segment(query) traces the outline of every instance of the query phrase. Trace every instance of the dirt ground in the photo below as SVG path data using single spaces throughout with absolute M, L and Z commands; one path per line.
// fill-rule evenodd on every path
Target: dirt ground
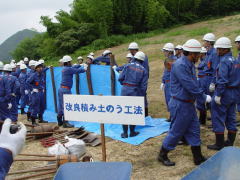
M 156 159 L 159 149 L 166 134 L 147 140 L 139 146 L 135 146 L 107 138 L 107 161 L 124 161 L 131 162 L 133 166 L 132 176 L 132 180 L 177 180 L 182 178 L 196 167 L 193 163 L 190 148 L 189 146 L 179 146 L 169 154 L 170 158 L 176 162 L 176 167 L 166 167 L 159 163 Z M 169 36 L 163 34 L 152 38 L 145 39 L 140 41 L 141 47 L 148 55 L 150 60 L 150 75 L 148 92 L 149 108 L 149 114 L 154 117 L 168 117 L 168 113 L 165 106 L 165 102 L 163 93 L 159 88 L 161 81 L 161 75 L 163 71 L 163 58 L 160 51 L 164 43 L 160 41 L 165 38 L 169 38 Z M 222 19 L 188 25 L 176 28 L 167 33 L 171 32 L 185 30 L 193 30 L 200 28 L 211 28 L 217 36 L 223 35 L 230 36 L 232 39 L 238 33 L 240 33 L 239 28 L 235 23 L 239 23 L 240 15 L 232 16 Z M 214 135 L 209 128 L 205 126 L 201 128 L 202 150 L 204 155 L 210 157 L 217 152 L 208 150 L 205 146 L 214 142 Z M 47 149 L 42 147 L 38 141 L 28 141 L 23 149 L 23 153 L 37 153 L 42 154 L 47 153 Z M 15 162 L 10 170 L 20 170 L 38 166 L 42 166 L 46 162 L 38 162 L 34 163 L 30 162 Z M 126 52 L 127 44 L 112 48 L 112 50 L 116 55 L 118 62 L 123 63 Z M 101 161 L 101 146 L 97 147 L 87 147 L 87 152 L 92 155 L 95 161 Z M 169 41 L 171 41 L 176 44 L 180 44 L 190 38 L 190 35 L 184 35 L 170 37 Z M 20 121 L 26 122 L 26 116 L 19 116 Z M 239 136 L 237 136 L 235 145 L 240 147 Z M 201 39 L 200 34 L 195 37 L 191 37 Z M 206 123 L 210 126 L 210 120 Z

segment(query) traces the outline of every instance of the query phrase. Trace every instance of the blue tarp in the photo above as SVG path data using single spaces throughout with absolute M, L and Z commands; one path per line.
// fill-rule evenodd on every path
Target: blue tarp
M 240 178 L 240 149 L 235 147 L 226 147 L 207 160 L 207 161 L 199 166 L 182 179 L 183 180 L 239 180 Z
M 146 126 L 137 126 L 136 130 L 140 132 L 140 135 L 131 138 L 123 139 L 120 136 L 122 129 L 122 125 L 105 124 L 105 135 L 114 139 L 118 140 L 135 145 L 139 145 L 147 139 L 157 136 L 163 133 L 168 131 L 169 127 L 169 123 L 164 120 L 166 119 L 160 119 L 158 118 L 154 119 L 150 117 L 146 117 Z M 91 65 L 91 76 L 93 87 L 94 95 L 102 94 L 105 95 L 111 95 L 111 85 L 110 66 L 95 65 Z M 50 72 L 49 69 L 46 73 L 47 104 L 47 108 L 44 114 L 44 119 L 50 122 L 57 122 L 55 110 L 54 105 L 54 98 Z M 84 126 L 86 130 L 100 134 L 100 125 L 97 123 L 75 122 L 70 122 L 77 127 Z M 86 73 L 81 73 L 79 77 L 80 81 L 79 86 L 81 96 L 82 95 L 89 95 Z M 62 67 L 55 67 L 54 70 L 54 76 L 56 88 L 58 90 L 60 86 L 61 80 L 61 73 Z M 119 75 L 118 72 L 115 72 L 116 78 L 116 95 L 119 96 L 121 91 L 121 86 L 118 80 Z M 74 82 L 72 90 L 72 94 L 76 94 L 76 77 L 74 76 L 73 82 Z
M 126 162 L 93 162 L 89 163 L 85 162 L 81 162 L 77 163 L 67 163 L 63 165 L 61 165 L 56 174 L 54 180 L 130 180 L 131 178 L 132 165 L 130 163 Z

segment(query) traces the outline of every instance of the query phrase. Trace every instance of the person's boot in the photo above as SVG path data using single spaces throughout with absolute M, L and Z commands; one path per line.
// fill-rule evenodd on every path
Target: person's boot
M 216 143 L 212 145 L 208 145 L 207 147 L 208 149 L 217 150 L 221 150 L 224 146 L 224 133 L 220 134 L 215 134 L 216 138 Z
M 148 115 L 148 108 L 146 106 L 145 111 L 145 117 L 149 116 Z
M 31 113 L 29 112 L 27 112 L 27 120 L 30 121 L 31 121 Z
M 206 111 L 200 111 L 199 114 L 200 112 L 199 117 L 199 121 L 201 125 L 206 125 L 206 118 L 207 114 Z
M 58 126 L 62 126 L 63 124 L 62 116 L 59 115 L 57 116 Z
M 228 139 L 225 141 L 224 146 L 233 146 L 236 136 L 236 132 L 230 131 L 228 131 Z
M 140 132 L 136 132 L 135 129 L 136 126 L 134 125 L 130 125 L 130 137 L 134 137 L 138 135 L 139 133 Z
M 36 118 L 32 117 L 31 116 L 32 125 L 34 126 L 38 126 L 38 124 L 36 122 Z
M 191 150 L 193 155 L 194 164 L 196 165 L 200 165 L 202 162 L 206 161 L 206 158 L 202 155 L 201 148 L 200 146 L 191 146 Z
M 26 114 L 26 111 L 25 113 L 24 108 L 21 108 L 21 112 L 22 116 L 24 114 Z
M 175 162 L 170 161 L 170 158 L 169 160 L 168 155 L 169 151 L 162 147 L 158 156 L 158 161 L 162 162 L 163 165 L 168 166 L 175 166 Z
M 122 125 L 123 131 L 123 133 L 121 135 L 122 138 L 128 138 L 128 125 Z
M 75 126 L 68 123 L 70 122 L 63 120 L 63 121 L 63 128 L 73 128 Z
M 38 117 L 39 123 L 49 123 L 47 121 L 43 120 L 43 116 L 39 114 Z

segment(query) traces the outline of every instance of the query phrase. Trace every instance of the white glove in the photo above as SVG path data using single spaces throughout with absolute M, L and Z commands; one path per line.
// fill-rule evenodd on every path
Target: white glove
M 209 91 L 212 92 L 216 91 L 215 90 L 215 84 L 213 83 L 211 83 L 209 87 Z
M 6 108 L 10 110 L 12 107 L 12 103 L 8 103 L 8 108 Z
M 83 64 L 83 67 L 85 71 L 87 71 L 88 65 L 87 64 Z
M 28 95 L 29 94 L 28 90 L 23 91 L 25 92 L 25 95 Z
M 2 127 L 2 131 L 0 135 L 0 147 L 11 151 L 14 158 L 17 154 L 19 154 L 23 147 L 24 146 L 27 129 L 26 129 L 25 125 L 23 125 L 20 121 L 20 130 L 14 134 L 11 134 L 10 131 L 11 121 L 10 119 L 6 119 Z
M 33 92 L 39 93 L 37 92 L 39 92 L 38 89 L 33 89 L 32 93 Z
M 212 100 L 211 96 L 207 95 L 206 96 L 206 103 L 210 103 Z
M 216 103 L 216 104 L 221 105 L 221 97 L 217 96 L 215 96 L 214 99 Z
M 15 93 L 10 94 L 14 97 L 16 97 Z
M 163 92 L 165 85 L 164 83 L 161 83 L 160 87 L 160 91 L 161 89 Z
M 113 68 L 111 69 L 116 70 L 117 66 L 115 65 L 111 67 Z

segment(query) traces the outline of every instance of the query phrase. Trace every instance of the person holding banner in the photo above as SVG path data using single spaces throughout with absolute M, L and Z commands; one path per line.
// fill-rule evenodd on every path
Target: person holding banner
M 62 73 L 62 78 L 61 85 L 58 91 L 58 101 L 59 99 L 58 108 L 58 113 L 57 117 L 58 123 L 59 126 L 63 126 L 65 128 L 70 128 L 74 126 L 70 124 L 64 119 L 64 114 L 63 110 L 64 108 L 63 99 L 63 95 L 66 94 L 72 94 L 71 91 L 71 90 L 73 83 L 73 75 L 75 74 L 82 73 L 86 72 L 88 65 L 86 64 L 82 64 L 84 65 L 76 67 L 72 67 L 71 60 L 72 62 L 72 58 L 69 56 L 67 55 L 63 57 L 62 61 L 64 68 L 63 66 Z
M 119 77 L 119 82 L 121 83 L 122 87 L 121 92 L 121 96 L 143 96 L 143 98 L 146 94 L 148 82 L 148 73 L 147 71 L 142 65 L 145 59 L 145 54 L 140 51 L 135 54 L 134 59 L 136 59 L 132 62 L 126 65 L 123 70 Z M 138 135 L 140 133 L 135 131 L 135 125 L 130 125 L 130 137 L 133 137 Z M 123 132 L 121 135 L 122 138 L 128 138 L 128 125 L 123 125 Z

